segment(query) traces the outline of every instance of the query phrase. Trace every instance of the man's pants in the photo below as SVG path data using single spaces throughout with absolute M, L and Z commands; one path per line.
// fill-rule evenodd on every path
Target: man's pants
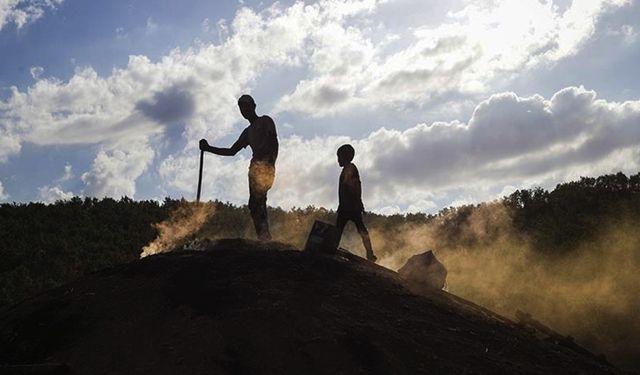
M 275 178 L 275 166 L 266 162 L 252 161 L 249 168 L 249 187 L 250 195 L 248 205 L 254 225 L 258 239 L 264 241 L 271 240 L 271 235 L 269 229 L 268 217 L 266 204 L 268 191 L 271 187 Z

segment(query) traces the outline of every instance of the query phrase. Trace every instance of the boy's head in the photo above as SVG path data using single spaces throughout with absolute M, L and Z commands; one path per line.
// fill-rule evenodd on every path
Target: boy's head
M 353 160 L 355 154 L 355 150 L 354 149 L 351 145 L 347 144 L 340 146 L 337 151 L 338 163 L 341 167 L 349 163 Z

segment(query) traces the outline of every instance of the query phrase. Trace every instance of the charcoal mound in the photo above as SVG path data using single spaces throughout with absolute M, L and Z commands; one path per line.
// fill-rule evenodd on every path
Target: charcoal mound
M 132 263 L 93 274 L 25 301 L 0 313 L 0 365 L 5 373 L 28 371 L 29 366 L 55 369 L 56 373 L 91 374 L 477 374 L 616 374 L 620 371 L 600 358 L 554 341 L 542 340 L 516 324 L 489 311 L 440 290 L 419 296 L 405 288 L 398 274 L 349 253 L 309 254 L 278 243 L 260 243 L 244 240 L 222 240 L 209 246 L 205 251 L 181 251 L 148 257 Z

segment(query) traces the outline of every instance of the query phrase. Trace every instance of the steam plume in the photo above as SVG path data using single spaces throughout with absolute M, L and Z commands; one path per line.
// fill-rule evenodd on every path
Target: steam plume
M 198 203 L 185 201 L 181 203 L 170 215 L 169 219 L 153 225 L 158 231 L 158 237 L 142 249 L 141 258 L 151 255 L 171 251 L 180 246 L 185 242 L 193 235 L 198 232 L 203 225 L 215 212 L 215 206 L 213 202 L 202 202 Z

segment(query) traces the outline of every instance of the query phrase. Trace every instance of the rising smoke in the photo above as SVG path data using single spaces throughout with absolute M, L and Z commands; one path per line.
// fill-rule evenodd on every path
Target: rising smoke
M 213 202 L 190 202 L 182 201 L 177 208 L 172 211 L 168 219 L 154 225 L 158 232 L 158 237 L 142 249 L 141 258 L 152 255 L 171 251 L 182 246 L 195 235 L 215 212 L 215 206 Z
M 640 368 L 638 353 L 640 346 L 640 298 L 638 287 L 640 283 L 640 232 L 636 230 L 640 225 L 639 218 L 620 218 L 601 223 L 600 230 L 562 255 L 554 255 L 537 248 L 528 238 L 514 228 L 510 209 L 498 201 L 475 207 L 461 222 L 454 213 L 419 222 L 405 222 L 399 225 L 380 224 L 370 225 L 369 229 L 374 248 L 382 266 L 397 270 L 413 255 L 432 249 L 448 271 L 448 291 L 513 319 L 517 310 L 525 311 L 560 334 L 574 336 L 578 343 L 597 353 L 603 353 L 614 363 L 630 368 Z M 218 215 L 207 223 L 216 210 L 214 203 L 204 204 L 183 204 L 164 222 L 157 224 L 160 236 L 143 249 L 142 256 L 168 251 L 180 246 L 198 231 L 210 239 L 245 236 L 253 230 L 233 231 L 210 226 L 212 222 L 222 220 Z M 291 212 L 276 211 L 271 213 L 271 226 L 274 239 L 301 248 L 314 220 L 334 221 L 333 213 L 323 210 L 300 210 Z M 346 229 L 341 245 L 358 254 L 364 253 L 360 239 L 350 223 Z M 455 234 L 451 234 L 451 228 L 455 228 Z
M 566 254 L 552 255 L 539 249 L 513 227 L 508 208 L 498 202 L 479 206 L 464 222 L 457 225 L 460 230 L 453 239 L 442 232 L 449 218 L 445 216 L 421 225 L 412 224 L 389 230 L 377 229 L 372 234 L 374 245 L 384 250 L 382 264 L 393 269 L 399 268 L 414 254 L 433 248 L 439 260 L 448 268 L 448 291 L 513 319 L 517 310 L 523 310 L 561 334 L 574 336 L 578 343 L 597 353 L 605 354 L 612 362 L 628 368 L 640 368 L 639 350 L 640 346 L 640 295 L 637 288 L 640 284 L 640 233 L 637 229 L 640 225 L 639 218 L 619 218 L 601 224 L 599 230 Z M 400 248 L 389 241 L 390 238 L 403 238 Z

